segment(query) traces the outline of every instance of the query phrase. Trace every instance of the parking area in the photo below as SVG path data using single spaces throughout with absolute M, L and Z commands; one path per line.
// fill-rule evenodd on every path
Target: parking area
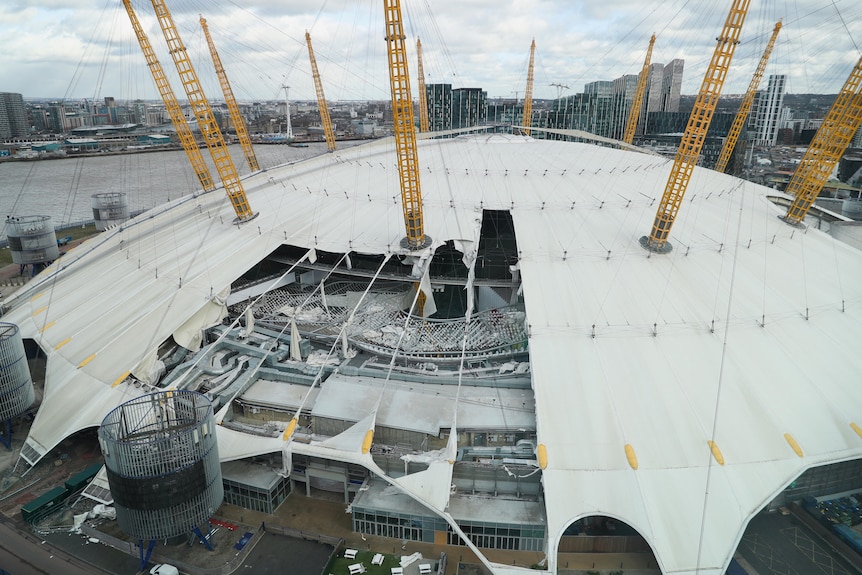
M 792 515 L 783 515 L 779 513 L 758 515 L 751 521 L 737 550 L 760 575 L 807 575 L 815 573 L 822 573 L 830 575 L 856 575 L 857 571 L 841 558 L 827 545 L 803 525 Z
M 262 538 L 237 570 L 238 573 L 251 573 L 263 575 L 283 575 L 294 574 L 301 575 L 321 573 L 326 565 L 333 550 L 331 546 L 311 541 L 279 535 L 268 532 L 263 534 Z

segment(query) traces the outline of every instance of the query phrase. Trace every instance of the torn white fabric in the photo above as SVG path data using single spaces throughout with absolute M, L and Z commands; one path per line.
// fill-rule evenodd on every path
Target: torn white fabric
M 174 340 L 181 346 L 192 351 L 197 351 L 200 347 L 203 340 L 203 330 L 218 324 L 226 317 L 228 312 L 225 302 L 230 292 L 229 286 L 215 295 L 173 333 Z

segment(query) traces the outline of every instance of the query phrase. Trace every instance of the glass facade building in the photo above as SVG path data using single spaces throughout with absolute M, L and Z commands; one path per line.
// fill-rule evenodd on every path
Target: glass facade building
M 364 508 L 354 505 L 352 515 L 353 530 L 365 534 L 419 542 L 452 545 L 465 545 L 459 535 L 453 531 L 445 520 L 430 513 L 422 515 Z M 540 551 L 544 550 L 545 528 L 544 524 L 527 524 L 479 521 L 475 520 L 458 520 L 458 524 L 468 537 L 480 548 L 530 551 Z
M 455 478 L 455 483 L 460 485 L 449 497 L 448 511 L 466 536 L 479 548 L 530 551 L 542 551 L 545 545 L 546 531 L 543 503 L 534 495 L 508 493 L 507 487 L 500 485 L 501 490 L 496 496 L 491 489 L 483 489 L 479 481 L 470 486 Z M 387 482 L 371 478 L 362 487 L 351 505 L 353 531 L 365 534 L 440 545 L 465 545 L 459 533 L 453 530 L 446 520 L 406 495 L 392 492 Z
M 282 476 L 269 467 L 244 461 L 233 461 L 222 464 L 222 476 L 224 488 L 224 501 L 243 508 L 270 514 L 274 514 L 279 505 L 285 500 L 290 492 L 290 480 Z

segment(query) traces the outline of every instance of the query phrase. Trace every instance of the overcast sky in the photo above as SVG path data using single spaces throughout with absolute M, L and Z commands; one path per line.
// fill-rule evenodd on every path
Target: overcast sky
M 658 34 L 651 61 L 666 63 L 675 58 L 685 59 L 683 94 L 697 93 L 732 0 L 402 0 L 414 97 L 416 93 L 416 37 L 422 37 L 426 82 L 445 82 L 457 87 L 482 87 L 490 97 L 524 97 L 531 39 L 537 39 L 534 97 L 547 98 L 581 92 L 585 83 L 639 73 L 651 33 Z M 199 22 L 199 14 L 205 17 L 238 101 L 283 99 L 283 85 L 290 86 L 290 100 L 315 99 L 304 33 L 310 32 L 328 100 L 388 99 L 388 89 L 382 0 L 166 0 L 206 93 L 213 99 L 222 98 Z M 118 99 L 159 98 L 121 0 L 1 0 L 0 5 L 0 91 L 19 92 L 27 98 L 44 97 L 72 99 L 114 97 Z M 788 93 L 835 93 L 841 88 L 859 57 L 862 44 L 862 3 L 858 0 L 753 0 L 723 93 L 744 93 L 776 21 L 782 18 L 784 24 L 766 74 L 788 74 Z M 185 99 L 149 0 L 131 1 L 180 99 Z

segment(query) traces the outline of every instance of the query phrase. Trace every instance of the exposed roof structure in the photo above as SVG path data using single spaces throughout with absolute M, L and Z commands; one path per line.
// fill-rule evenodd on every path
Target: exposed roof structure
M 426 233 L 434 240 L 426 255 L 451 239 L 467 253 L 478 244 L 484 209 L 510 212 L 515 229 L 528 332 L 537 437 L 548 457 L 543 479 L 550 569 L 555 570 L 557 542 L 570 522 L 589 515 L 612 516 L 632 526 L 649 542 L 664 573 L 722 574 L 750 518 L 806 468 L 861 457 L 862 357 L 855 348 L 862 337 L 862 253 L 820 231 L 790 227 L 778 218 L 784 212 L 768 198 L 775 191 L 706 169 L 696 169 L 671 237 L 671 254 L 649 254 L 637 241 L 648 232 L 672 162 L 654 156 L 593 145 L 498 135 L 479 135 L 419 142 Z M 222 190 L 182 198 L 144 214 L 77 247 L 10 298 L 4 321 L 15 323 L 47 353 L 46 395 L 22 454 L 32 464 L 74 431 L 95 426 L 118 404 L 146 390 L 123 382 L 127 373 L 147 364 L 161 342 L 172 335 L 181 339 L 222 318 L 225 292 L 238 277 L 283 244 L 337 253 L 398 254 L 404 233 L 393 141 L 387 139 L 254 174 L 243 181 L 257 219 L 238 227 Z M 403 482 L 407 493 L 444 514 L 450 477 L 445 460 L 422 478 Z M 303 453 L 327 453 L 374 468 L 370 456 L 360 454 L 363 426 L 374 426 L 373 410 L 354 426 L 357 431 L 324 445 L 296 445 Z M 282 449 L 281 438 L 248 437 L 220 427 L 220 454 L 224 461 Z M 497 565 L 495 573 L 516 572 L 516 568 Z

